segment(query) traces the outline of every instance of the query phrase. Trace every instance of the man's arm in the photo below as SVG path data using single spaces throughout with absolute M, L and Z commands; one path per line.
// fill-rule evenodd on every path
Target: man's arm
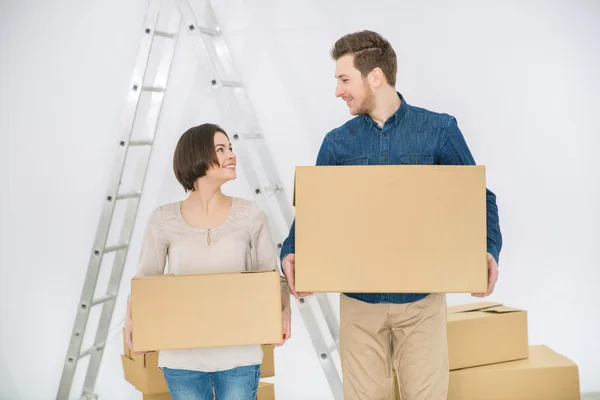
M 449 117 L 446 125 L 442 133 L 440 147 L 441 147 L 440 164 L 445 165 L 476 165 L 474 159 L 460 130 L 454 117 Z M 502 236 L 500 228 L 496 195 L 486 187 L 487 238 L 487 251 L 494 259 L 498 264 L 499 260 L 499 255 L 502 248 Z
M 317 156 L 316 165 L 318 166 L 335 165 L 335 161 L 328 142 L 328 135 L 326 135 L 323 141 Z M 295 219 L 294 219 L 288 236 L 283 242 L 281 251 L 280 255 L 280 259 L 282 263 L 286 256 L 291 254 L 295 254 Z

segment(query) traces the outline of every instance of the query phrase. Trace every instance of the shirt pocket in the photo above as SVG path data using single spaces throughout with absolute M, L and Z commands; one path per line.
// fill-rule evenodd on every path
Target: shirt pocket
M 357 157 L 349 159 L 343 160 L 340 163 L 340 165 L 368 165 L 368 157 Z
M 434 164 L 434 157 L 429 154 L 404 154 L 399 156 L 400 164 L 423 165 L 429 165 Z

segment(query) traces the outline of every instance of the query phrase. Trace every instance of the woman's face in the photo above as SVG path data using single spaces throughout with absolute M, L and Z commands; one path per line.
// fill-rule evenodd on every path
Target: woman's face
M 231 144 L 226 135 L 221 132 L 215 132 L 214 139 L 215 150 L 219 165 L 217 166 L 212 166 L 207 172 L 207 176 L 210 180 L 221 181 L 224 183 L 230 180 L 234 180 L 237 176 L 236 169 L 236 156 L 232 150 Z

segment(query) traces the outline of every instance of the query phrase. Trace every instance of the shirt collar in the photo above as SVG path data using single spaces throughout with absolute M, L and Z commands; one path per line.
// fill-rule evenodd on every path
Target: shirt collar
M 395 125 L 405 116 L 407 112 L 408 106 L 404 97 L 400 92 L 396 92 L 400 98 L 401 102 L 400 106 L 395 112 L 395 113 L 390 116 L 386 122 L 387 124 L 391 124 Z M 372 118 L 367 114 L 362 115 L 366 121 L 368 121 L 376 126 L 378 126 L 376 122 L 372 120 Z

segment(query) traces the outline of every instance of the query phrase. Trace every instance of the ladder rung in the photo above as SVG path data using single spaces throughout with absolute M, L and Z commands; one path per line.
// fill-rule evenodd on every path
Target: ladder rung
M 265 191 L 270 192 L 275 192 L 279 190 L 283 190 L 283 187 L 277 184 L 273 185 L 266 186 L 264 187 Z
M 221 31 L 217 28 L 218 29 L 214 29 L 198 26 L 200 27 L 196 27 L 195 25 L 190 25 L 189 28 L 190 30 L 194 30 L 197 28 L 198 28 L 200 32 L 206 34 L 210 36 L 217 36 L 221 35 Z
M 141 196 L 141 192 L 139 191 L 134 191 L 136 192 L 132 192 L 120 194 L 117 195 L 117 200 L 127 199 L 134 198 L 138 198 Z
M 151 140 L 133 140 L 129 142 L 129 146 L 151 146 L 153 143 L 153 141 Z
M 151 92 L 156 92 L 160 93 L 165 92 L 165 89 L 161 87 L 147 86 L 143 86 L 142 89 L 142 91 Z
M 116 298 L 116 295 L 112 294 L 113 295 L 107 295 L 96 299 L 92 301 L 92 306 L 104 303 L 111 300 Z
M 221 85 L 225 87 L 239 88 L 242 87 L 241 83 L 234 81 L 221 81 Z
M 128 247 L 128 243 L 122 243 L 124 244 L 120 244 L 111 246 L 107 246 L 104 251 L 106 253 L 107 253 L 119 250 L 124 249 Z
M 154 35 L 171 39 L 175 39 L 176 38 L 176 34 L 155 30 L 154 33 Z
M 330 355 L 336 350 L 338 349 L 338 340 L 336 337 L 336 339 L 332 345 L 330 345 L 327 351 L 327 354 Z
M 79 359 L 80 359 L 89 355 L 94 351 L 101 350 L 104 346 L 104 344 L 100 345 L 95 345 L 87 349 L 79 354 Z
M 248 133 L 244 134 L 234 134 L 234 139 L 236 139 L 236 140 L 240 138 L 247 140 L 254 140 L 263 139 L 263 138 L 262 134 L 258 133 Z

